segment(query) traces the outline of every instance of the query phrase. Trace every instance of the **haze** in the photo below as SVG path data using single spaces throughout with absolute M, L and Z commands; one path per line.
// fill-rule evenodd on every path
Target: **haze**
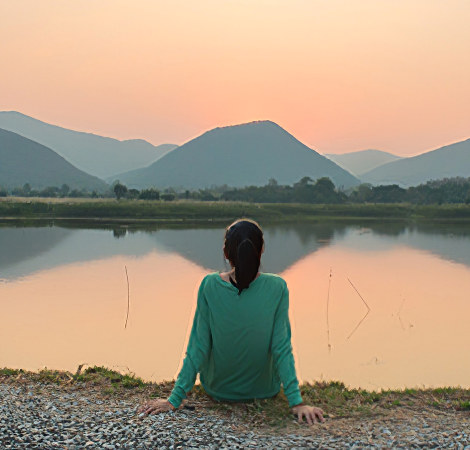
M 214 127 L 265 119 L 275 121 L 308 145 L 324 153 L 341 153 L 367 148 L 376 148 L 400 155 L 412 155 L 469 137 L 470 97 L 470 2 L 422 0 L 393 1 L 309 0 L 166 1 L 70 0 L 0 0 L 0 110 L 16 110 L 48 122 L 70 128 L 124 139 L 141 137 L 155 144 L 167 142 L 181 144 Z

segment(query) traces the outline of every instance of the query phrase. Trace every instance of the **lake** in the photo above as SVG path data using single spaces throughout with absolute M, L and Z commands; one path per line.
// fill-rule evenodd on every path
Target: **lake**
M 409 225 L 393 223 L 354 224 L 334 223 L 275 225 L 263 224 L 266 245 L 261 271 L 279 273 L 288 282 L 293 345 L 299 380 L 340 380 L 351 386 L 369 389 L 410 387 L 455 386 L 470 387 L 470 227 L 466 225 Z M 33 370 L 45 368 L 75 371 L 79 364 L 102 365 L 122 371 L 129 370 L 147 380 L 159 381 L 175 378 L 181 365 L 194 311 L 198 286 L 206 273 L 227 269 L 222 256 L 223 226 L 213 226 L 192 228 L 156 226 L 144 229 L 120 227 L 110 228 L 59 226 L 15 226 L 4 224 L 0 228 L 0 366 Z M 125 329 L 129 289 L 129 321 Z

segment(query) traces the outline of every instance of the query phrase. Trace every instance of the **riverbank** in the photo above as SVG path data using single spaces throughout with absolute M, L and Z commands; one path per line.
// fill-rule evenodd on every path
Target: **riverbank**
M 5 198 L 0 200 L 0 220 L 4 221 L 21 219 L 38 220 L 91 221 L 93 222 L 130 224 L 138 223 L 225 223 L 238 217 L 250 217 L 258 221 L 281 222 L 315 221 L 324 220 L 366 220 L 437 221 L 457 222 L 470 220 L 470 205 L 430 205 L 394 204 L 333 204 L 329 205 L 278 203 L 212 202 L 178 200 L 170 202 L 157 201 L 98 199 L 50 199 L 28 198 Z
M 186 407 L 178 411 L 141 418 L 136 411 L 141 402 L 151 397 L 167 398 L 174 382 L 147 383 L 129 374 L 125 375 L 103 368 L 89 367 L 73 374 L 68 372 L 44 370 L 37 373 L 8 369 L 0 369 L 0 447 L 5 448 L 41 447 L 46 448 L 197 448 L 257 448 L 325 447 L 329 448 L 368 447 L 459 447 L 470 445 L 470 390 L 457 388 L 420 389 L 374 392 L 346 388 L 342 383 L 334 382 L 301 385 L 304 401 L 323 408 L 327 420 L 323 424 L 299 425 L 289 411 L 285 397 L 281 392 L 276 398 L 248 403 L 229 404 L 213 402 L 199 386 L 195 386 L 187 400 Z

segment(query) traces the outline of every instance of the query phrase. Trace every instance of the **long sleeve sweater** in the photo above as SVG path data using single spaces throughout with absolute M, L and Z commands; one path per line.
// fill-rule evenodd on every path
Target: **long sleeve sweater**
M 302 400 L 296 375 L 291 343 L 291 329 L 288 315 L 289 301 L 289 293 L 287 285 L 283 278 L 274 274 L 262 273 L 239 295 L 236 287 L 222 279 L 218 271 L 205 276 L 198 289 L 197 305 L 185 358 L 174 387 L 168 400 L 176 408 L 180 406 L 182 400 L 192 388 L 199 372 L 201 383 L 206 392 L 216 400 L 227 401 L 239 401 L 272 397 L 278 393 L 282 384 L 290 406 L 300 404 Z

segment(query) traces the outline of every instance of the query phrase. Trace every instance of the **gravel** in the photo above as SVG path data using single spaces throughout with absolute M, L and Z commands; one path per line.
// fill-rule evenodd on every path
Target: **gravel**
M 401 409 L 382 417 L 334 419 L 310 427 L 302 425 L 282 431 L 252 429 L 238 418 L 223 418 L 200 408 L 140 417 L 136 411 L 140 400 L 136 398 L 117 398 L 103 399 L 85 390 L 68 390 L 52 385 L 42 386 L 37 383 L 17 384 L 0 384 L 0 449 L 32 448 L 101 449 L 117 449 L 240 448 L 449 448 L 470 449 L 470 414 L 466 412 L 416 411 Z

